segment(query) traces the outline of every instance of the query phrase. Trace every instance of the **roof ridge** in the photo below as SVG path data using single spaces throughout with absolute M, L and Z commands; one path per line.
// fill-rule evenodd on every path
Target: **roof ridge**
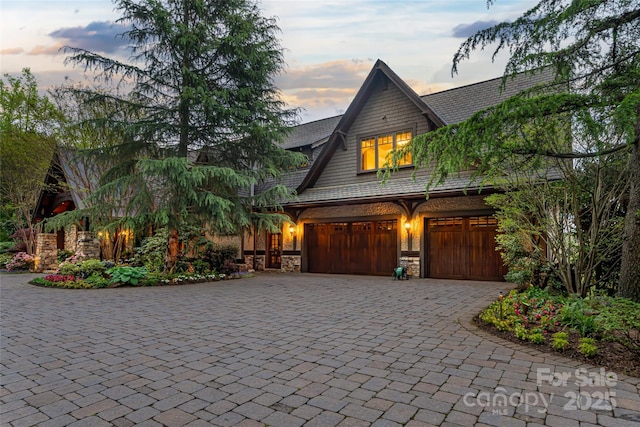
M 440 91 L 427 94 L 423 95 L 420 95 L 421 98 L 452 91 L 461 89 L 465 88 L 482 84 L 485 84 L 503 78 L 503 76 L 499 76 L 501 77 L 497 77 L 472 83 L 461 85 L 463 86 L 457 86 L 452 88 L 446 89 Z
M 340 117 L 341 117 L 345 114 L 338 114 L 336 115 L 327 117 L 319 119 L 317 119 L 307 122 L 297 124 L 291 127 L 295 127 L 307 125 L 326 120 L 333 119 Z

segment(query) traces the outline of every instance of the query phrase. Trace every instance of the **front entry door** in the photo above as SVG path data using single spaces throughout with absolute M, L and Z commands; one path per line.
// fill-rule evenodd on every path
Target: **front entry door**
M 281 267 L 282 241 L 282 234 L 280 233 L 275 234 L 267 233 L 267 268 L 280 269 Z

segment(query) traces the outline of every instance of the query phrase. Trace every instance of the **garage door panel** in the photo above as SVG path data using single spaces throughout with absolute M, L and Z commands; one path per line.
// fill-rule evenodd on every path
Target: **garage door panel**
M 349 237 L 345 230 L 343 233 L 335 233 L 330 235 L 329 246 L 330 246 L 328 258 L 329 258 L 331 267 L 329 272 L 338 273 L 347 273 L 349 265 L 348 261 L 349 249 Z
M 305 225 L 305 236 L 307 255 L 307 268 L 308 272 L 380 275 L 390 275 L 397 262 L 397 221 L 374 221 L 347 223 L 309 224 Z
M 460 279 L 465 276 L 464 264 L 460 262 L 464 255 L 463 250 L 464 243 L 463 238 L 463 234 L 461 230 L 432 230 L 429 245 L 429 257 L 432 277 L 445 278 Z
M 504 280 L 503 276 L 506 272 L 500 253 L 496 249 L 495 239 L 497 232 L 497 222 L 493 216 L 478 216 L 476 217 L 457 217 L 429 219 L 426 223 L 428 256 L 427 265 L 427 273 L 429 277 L 438 278 L 489 280 Z
M 396 247 L 397 243 L 397 232 L 391 232 L 389 233 L 381 233 L 375 235 L 375 243 L 371 246 L 375 249 L 372 258 L 374 267 L 373 270 L 375 275 L 390 275 L 393 270 L 397 265 L 397 252 Z M 390 250 L 391 247 L 395 250 Z

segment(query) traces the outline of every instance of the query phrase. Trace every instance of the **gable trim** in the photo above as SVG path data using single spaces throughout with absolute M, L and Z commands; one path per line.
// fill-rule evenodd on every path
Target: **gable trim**
M 346 144 L 344 140 L 344 136 L 349 130 L 355 120 L 369 98 L 374 84 L 375 78 L 380 74 L 384 76 L 386 80 L 394 84 L 420 111 L 423 115 L 434 123 L 437 127 L 444 126 L 445 122 L 424 101 L 394 72 L 382 61 L 378 59 L 351 103 L 328 140 L 327 145 L 318 158 L 313 164 L 310 170 L 296 190 L 298 194 L 305 190 L 306 188 L 313 187 L 324 169 L 340 144 L 346 150 Z

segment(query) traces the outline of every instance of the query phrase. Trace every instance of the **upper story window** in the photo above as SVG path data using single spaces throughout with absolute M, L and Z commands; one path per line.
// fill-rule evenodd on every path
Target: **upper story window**
M 384 167 L 390 160 L 390 155 L 392 151 L 405 145 L 412 140 L 412 131 L 402 131 L 400 132 L 391 132 L 372 137 L 368 137 L 360 139 L 360 165 L 361 171 L 373 171 Z M 412 161 L 410 154 L 401 159 L 399 166 L 410 165 Z

